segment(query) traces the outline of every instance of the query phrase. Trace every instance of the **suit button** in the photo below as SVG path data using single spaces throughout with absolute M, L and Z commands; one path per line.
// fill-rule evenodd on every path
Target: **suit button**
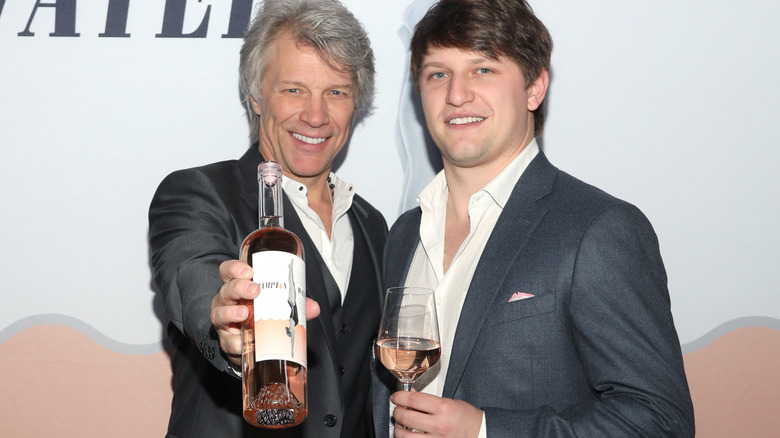
M 214 358 L 215 352 L 213 347 L 209 346 L 206 342 L 202 341 L 200 341 L 198 345 L 198 348 L 201 354 L 205 357 L 210 360 Z
M 338 371 L 339 375 L 344 375 L 345 373 L 345 368 L 343 367 L 339 367 Z
M 324 423 L 327 427 L 331 427 L 335 426 L 337 422 L 337 418 L 336 416 L 332 414 L 327 414 L 324 419 Z
M 345 334 L 349 332 L 350 329 L 348 325 L 346 324 L 341 324 L 340 329 L 341 332 Z

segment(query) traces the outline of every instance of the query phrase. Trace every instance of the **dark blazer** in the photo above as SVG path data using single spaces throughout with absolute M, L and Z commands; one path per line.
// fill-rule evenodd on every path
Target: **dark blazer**
M 380 313 L 381 283 L 380 262 L 387 231 L 386 222 L 380 213 L 359 196 L 355 195 L 349 215 L 355 237 L 355 260 L 364 268 L 354 269 L 344 303 L 340 310 L 332 309 L 328 302 L 327 288 L 336 286 L 287 197 L 283 201 L 285 227 L 299 236 L 303 242 L 306 261 L 307 295 L 320 303 L 321 315 L 308 323 L 308 364 L 309 415 L 301 426 L 272 432 L 251 426 L 242 419 L 241 381 L 231 369 L 219 346 L 218 337 L 210 321 L 210 303 L 222 284 L 218 271 L 221 262 L 238 257 L 239 248 L 245 236 L 258 227 L 258 199 L 257 166 L 263 159 L 254 146 L 239 159 L 175 172 L 164 179 L 153 198 L 149 212 L 151 257 L 155 281 L 162 293 L 165 311 L 171 322 L 168 331 L 171 340 L 174 393 L 168 432 L 169 437 L 313 437 L 367 436 L 370 432 L 369 364 L 372 344 Z
M 541 151 L 518 181 L 488 241 L 469 286 L 456 331 L 442 397 L 464 400 L 485 411 L 488 437 L 693 437 L 694 418 L 679 342 L 672 318 L 666 277 L 656 237 L 650 223 L 638 209 L 576 179 L 552 166 Z M 399 217 L 389 233 L 384 262 L 386 286 L 403 285 L 419 238 L 420 209 L 416 208 Z M 388 436 L 388 396 L 397 387 L 375 363 L 375 426 L 378 438 Z M 517 291 L 535 296 L 509 302 Z

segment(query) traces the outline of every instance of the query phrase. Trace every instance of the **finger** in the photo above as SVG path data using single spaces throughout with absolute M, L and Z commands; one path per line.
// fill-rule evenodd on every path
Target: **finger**
M 220 276 L 223 282 L 227 282 L 234 279 L 251 279 L 253 275 L 253 269 L 247 264 L 238 260 L 228 260 L 221 263 L 219 269 Z
M 213 304 L 213 305 L 233 305 L 243 300 L 253 300 L 260 292 L 260 288 L 258 284 L 248 279 L 234 279 L 225 283 L 221 286 Z
M 406 408 L 402 406 L 397 406 L 392 413 L 396 423 L 395 429 L 396 433 L 396 437 L 400 438 L 411 432 L 416 433 L 428 432 L 432 415 Z M 404 432 L 398 435 L 399 428 Z
M 392 402 L 399 406 L 405 407 L 419 411 L 433 413 L 432 409 L 441 398 L 429 394 L 418 392 L 413 390 L 411 391 L 398 391 L 391 396 Z
M 249 309 L 243 305 L 234 305 L 230 306 L 222 306 L 214 307 L 211 311 L 210 317 L 213 325 L 217 330 L 222 330 L 227 331 L 231 334 L 240 334 L 239 324 L 245 321 L 249 315 Z
M 320 313 L 320 307 L 318 303 L 314 300 L 310 298 L 306 298 L 306 319 L 309 320 L 316 318 Z
M 210 313 L 210 318 L 212 323 L 216 329 L 226 330 L 241 323 L 246 320 L 249 315 L 249 309 L 246 305 L 245 299 L 253 299 L 259 291 L 259 285 L 249 280 L 234 280 L 221 286 L 219 293 L 212 299 Z
M 412 396 L 413 391 L 397 391 L 391 395 L 391 401 L 398 406 L 409 407 L 412 402 L 413 404 L 413 394 Z
M 414 437 L 416 432 L 412 430 L 408 429 L 404 426 L 400 424 L 396 423 L 394 427 L 394 434 L 395 438 L 403 438 Z
M 225 332 L 220 332 L 219 335 L 220 347 L 226 354 L 230 358 L 236 359 L 240 359 L 243 349 L 243 345 L 242 340 L 240 334 L 236 335 L 232 334 L 225 334 Z
M 240 334 L 228 334 L 224 332 L 219 333 L 219 345 L 222 349 L 228 356 L 241 357 L 241 353 L 243 350 L 243 345 Z

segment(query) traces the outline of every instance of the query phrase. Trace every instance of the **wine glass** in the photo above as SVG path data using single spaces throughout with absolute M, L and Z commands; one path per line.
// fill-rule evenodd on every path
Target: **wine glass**
M 387 291 L 376 344 L 376 355 L 382 363 L 402 384 L 403 390 L 410 391 L 414 382 L 439 360 L 441 352 L 437 315 L 433 290 L 417 287 L 391 287 Z

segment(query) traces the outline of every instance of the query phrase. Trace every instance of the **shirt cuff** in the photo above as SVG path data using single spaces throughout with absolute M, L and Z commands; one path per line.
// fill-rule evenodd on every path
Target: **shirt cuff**
M 228 365 L 235 375 L 241 378 L 242 376 L 241 366 L 237 365 L 234 365 L 232 362 L 228 361 Z M 484 421 L 484 413 L 483 415 L 483 423 Z
M 478 436 L 478 438 L 487 438 L 486 425 L 486 416 L 484 411 L 482 411 L 482 421 L 480 429 Z

